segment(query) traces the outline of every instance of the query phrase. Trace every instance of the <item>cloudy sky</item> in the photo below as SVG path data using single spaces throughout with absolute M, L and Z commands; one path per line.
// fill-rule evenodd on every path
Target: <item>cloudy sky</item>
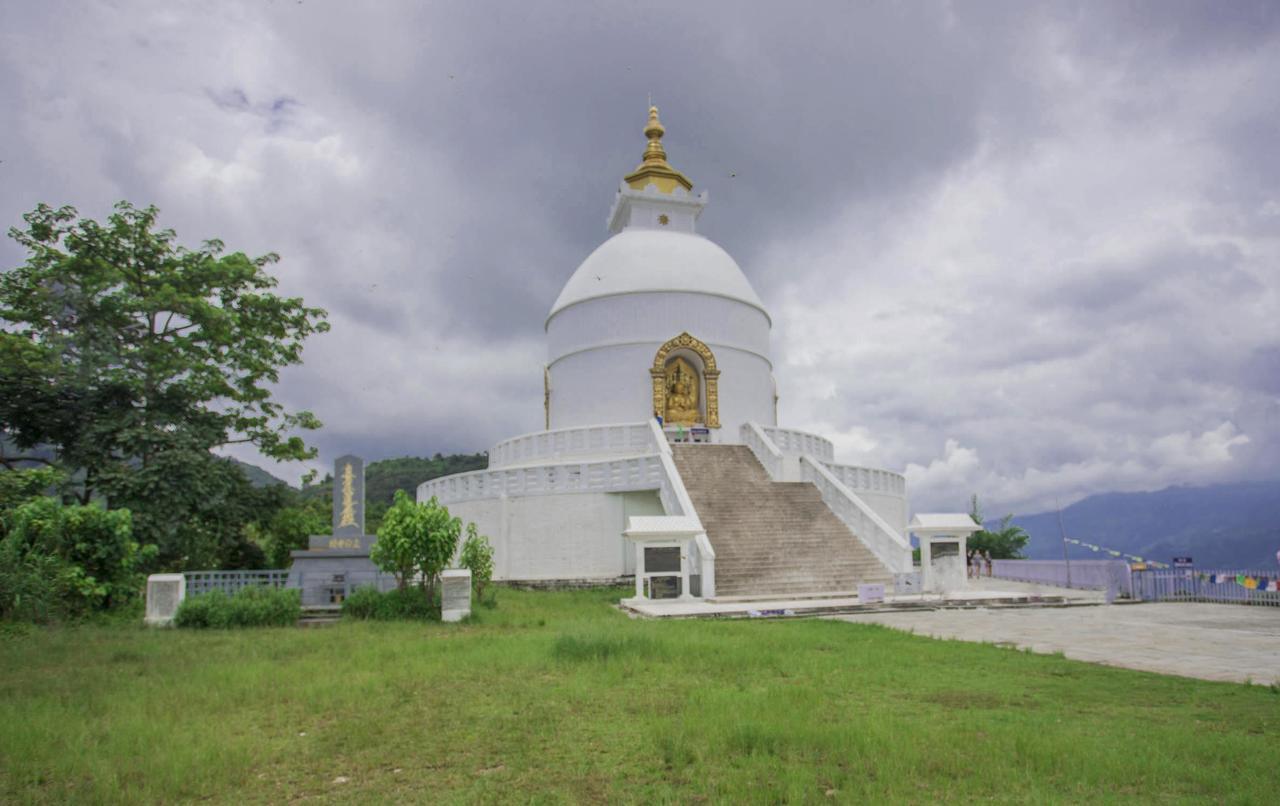
M 1132 3 L 927 2 L 618 4 L 538 3 L 165 2 L 5 3 L 0 17 L 0 221 L 6 229 L 41 200 L 102 218 L 116 199 L 154 205 L 187 243 L 220 236 L 234 251 L 281 253 L 281 288 L 329 310 L 333 331 L 308 343 L 305 366 L 287 371 L 277 394 L 289 407 L 312 409 L 327 425 L 315 438 L 323 463 L 348 450 L 374 458 L 486 449 L 494 441 L 542 427 L 542 322 L 561 285 L 605 235 L 604 219 L 619 179 L 639 161 L 648 95 L 661 107 L 671 161 L 712 196 L 700 229 L 734 254 L 774 314 L 774 351 L 782 424 L 822 431 L 836 439 L 841 460 L 907 470 L 917 510 L 959 509 L 977 491 L 994 511 L 1033 512 L 1092 493 L 1280 476 L 1280 3 Z M 0 266 L 18 265 L 24 255 L 6 240 Z M 293 479 L 302 468 L 265 465 Z

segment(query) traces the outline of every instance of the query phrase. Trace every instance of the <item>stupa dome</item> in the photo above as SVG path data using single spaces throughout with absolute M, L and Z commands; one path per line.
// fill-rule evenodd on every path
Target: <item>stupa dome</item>
M 547 361 L 544 377 L 545 426 L 548 430 L 647 421 L 660 416 L 674 425 L 695 425 L 719 432 L 717 441 L 735 441 L 744 422 L 776 424 L 776 399 L 769 345 L 772 319 L 737 263 L 722 247 L 696 233 L 696 221 L 708 202 L 707 192 L 692 193 L 692 181 L 667 161 L 657 107 L 651 107 L 644 133 L 648 140 L 641 164 L 621 181 L 607 220 L 612 235 L 587 256 L 566 283 L 546 318 Z
M 566 284 L 548 315 L 548 321 L 565 308 L 588 300 L 625 294 L 655 292 L 679 292 L 703 294 L 738 301 L 758 309 L 768 317 L 763 304 L 735 260 L 720 246 L 696 233 L 642 228 L 627 228 L 605 241 L 586 258 Z

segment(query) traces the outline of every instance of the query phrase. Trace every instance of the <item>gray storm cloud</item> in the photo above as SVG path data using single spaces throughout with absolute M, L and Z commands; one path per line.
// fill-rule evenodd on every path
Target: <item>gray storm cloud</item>
M 605 234 L 603 222 L 617 180 L 639 160 L 647 95 L 662 106 L 670 160 L 712 195 L 701 229 L 736 256 L 775 314 L 775 354 L 784 422 L 834 433 L 844 459 L 907 469 L 916 507 L 954 510 L 976 491 L 996 510 L 1030 511 L 1095 492 L 1276 475 L 1280 435 L 1280 164 L 1273 155 L 1280 110 L 1280 18 L 1273 3 L 1094 4 L 1081 11 L 1026 3 L 770 4 L 697 3 L 586 11 L 578 4 L 356 5 L 310 1 L 265 3 L 10 4 L 0 18 L 0 97 L 9 124 L 0 136 L 0 215 L 8 227 L 41 200 L 102 217 L 117 198 L 161 206 L 163 223 L 191 242 L 214 236 L 245 252 L 279 251 L 281 287 L 331 311 L 334 330 L 308 345 L 305 366 L 287 371 L 277 393 L 290 408 L 311 408 L 327 425 L 315 439 L 324 459 L 351 450 L 372 457 L 486 449 L 493 441 L 541 427 L 542 322 L 563 281 Z M 23 256 L 6 242 L 0 263 L 13 266 Z

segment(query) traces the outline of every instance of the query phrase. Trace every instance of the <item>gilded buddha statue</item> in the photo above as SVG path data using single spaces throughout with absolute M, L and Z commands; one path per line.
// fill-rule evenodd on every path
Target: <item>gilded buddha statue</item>
M 664 423 L 692 426 L 701 420 L 698 407 L 698 387 L 696 370 L 684 359 L 676 356 L 667 366 L 665 377 L 665 404 Z

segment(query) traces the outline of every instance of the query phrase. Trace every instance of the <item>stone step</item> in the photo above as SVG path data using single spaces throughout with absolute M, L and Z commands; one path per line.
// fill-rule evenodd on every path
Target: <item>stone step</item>
M 862 582 L 891 582 L 892 577 L 871 551 L 828 509 L 814 485 L 800 482 L 773 482 L 747 446 L 676 446 L 672 457 L 717 555 L 717 596 L 800 595 L 813 592 L 854 590 Z

